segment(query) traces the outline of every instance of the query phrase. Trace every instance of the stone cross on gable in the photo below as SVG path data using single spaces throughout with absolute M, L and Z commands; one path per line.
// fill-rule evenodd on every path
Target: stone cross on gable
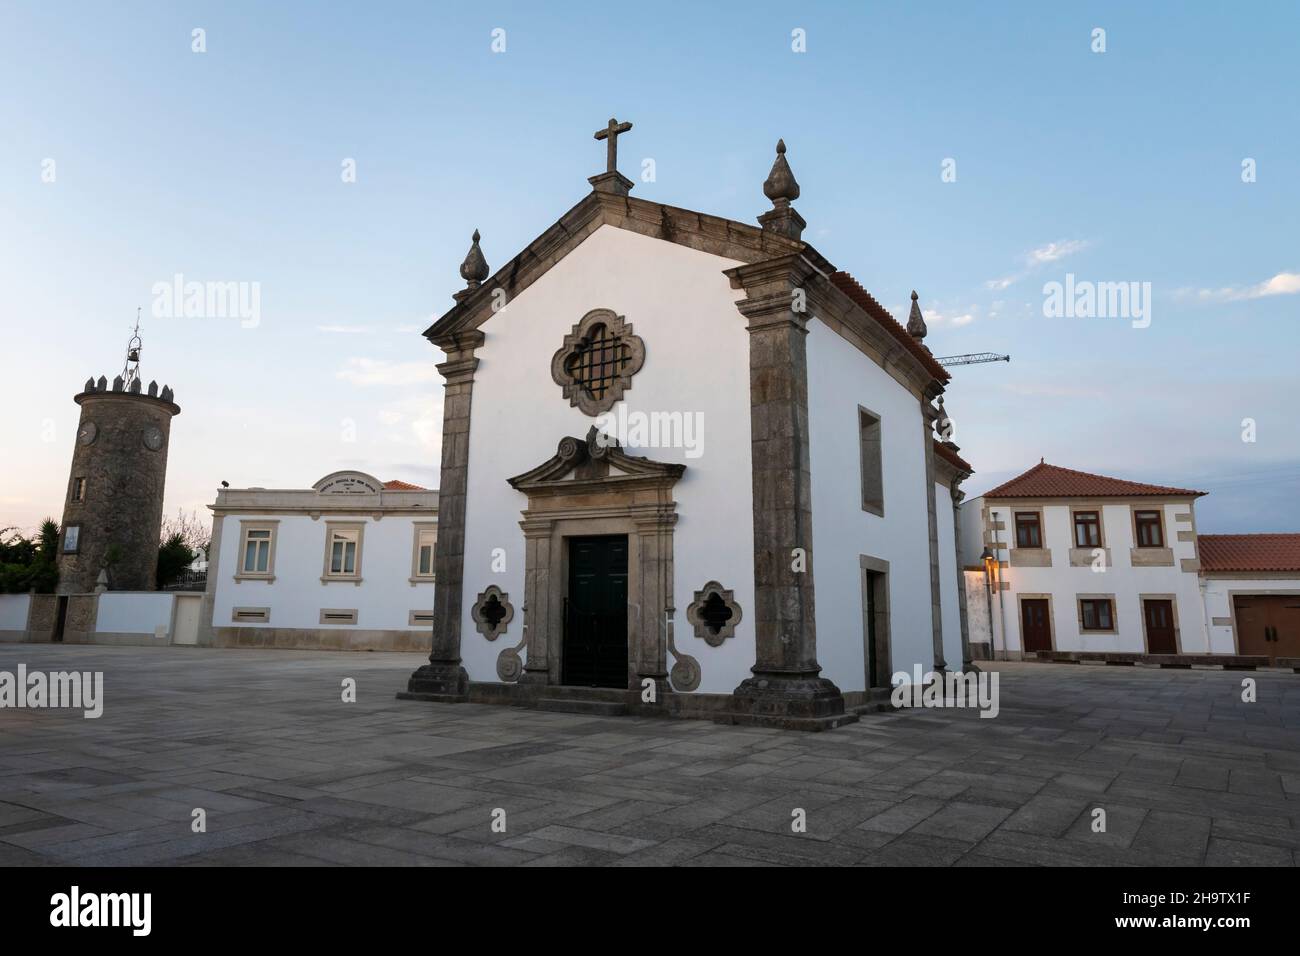
M 607 172 L 613 173 L 617 171 L 617 136 L 628 131 L 633 127 L 629 121 L 620 123 L 614 118 L 610 118 L 607 127 L 597 131 L 594 135 L 595 140 L 607 140 Z

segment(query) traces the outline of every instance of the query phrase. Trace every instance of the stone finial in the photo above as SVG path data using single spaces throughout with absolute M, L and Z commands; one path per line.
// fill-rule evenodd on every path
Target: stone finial
M 157 397 L 158 393 L 158 385 L 155 379 L 149 383 L 147 393 L 149 397 Z
M 785 157 L 786 149 L 783 139 L 779 139 L 776 148 L 777 155 L 768 177 L 763 185 L 764 195 L 780 208 L 783 201 L 787 204 L 800 196 L 800 188 Z
M 105 377 L 101 375 L 97 381 L 96 386 L 95 385 L 97 391 L 107 391 L 107 381 Z
M 791 207 L 791 202 L 799 197 L 800 189 L 785 157 L 786 147 L 782 138 L 777 144 L 777 157 L 763 186 L 764 193 L 773 203 L 773 209 L 757 218 L 765 232 L 773 233 L 798 241 L 807 222 Z
M 114 377 L 113 384 L 113 392 L 123 392 L 125 384 L 121 375 Z
M 914 289 L 911 294 L 912 303 L 906 328 L 907 332 L 918 342 L 922 342 L 926 336 L 928 331 L 919 306 L 917 293 Z
M 93 377 L 87 379 L 87 381 L 82 391 L 89 392 L 93 391 L 95 387 L 95 383 Z
M 164 385 L 161 391 L 161 395 L 160 396 L 162 400 L 169 402 L 173 401 L 173 392 L 168 385 Z
M 480 248 L 480 233 L 476 228 L 472 237 L 472 244 L 460 268 L 460 274 L 467 282 L 467 288 L 475 289 L 489 276 L 489 268 Z

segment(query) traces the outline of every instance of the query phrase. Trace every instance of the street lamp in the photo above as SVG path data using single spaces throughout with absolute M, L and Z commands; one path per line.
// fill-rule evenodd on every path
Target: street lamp
M 992 610 L 992 578 L 996 559 L 991 549 L 986 544 L 979 558 L 984 570 L 986 587 L 986 604 L 988 619 L 990 642 L 990 659 L 996 659 L 993 615 Z

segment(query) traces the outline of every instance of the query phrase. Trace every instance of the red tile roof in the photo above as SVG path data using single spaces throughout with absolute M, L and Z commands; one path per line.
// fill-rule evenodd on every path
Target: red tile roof
M 937 362 L 927 347 L 913 338 L 899 322 L 849 273 L 840 271 L 830 274 L 830 281 L 847 295 L 920 360 L 922 364 L 935 379 L 943 384 L 951 379 L 946 369 Z
M 1205 572 L 1271 572 L 1300 571 L 1300 533 L 1263 533 L 1249 534 L 1199 535 L 1197 539 L 1201 569 Z
M 383 482 L 383 488 L 387 490 L 420 491 L 427 491 L 427 488 L 399 480 L 391 480 Z
M 934 441 L 934 449 L 936 454 L 943 458 L 956 467 L 969 474 L 975 473 L 973 467 L 954 451 L 938 441 Z
M 1068 498 L 1178 496 L 1203 496 L 1205 492 L 1187 489 L 1149 484 L 1093 474 L 1052 465 L 1041 462 L 1019 476 L 985 493 L 985 498 Z

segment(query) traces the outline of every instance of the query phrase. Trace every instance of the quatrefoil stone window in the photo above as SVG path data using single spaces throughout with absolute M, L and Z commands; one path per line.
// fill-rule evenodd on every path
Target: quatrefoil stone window
M 504 593 L 495 585 L 491 585 L 478 595 L 471 611 L 472 617 L 476 624 L 478 632 L 483 634 L 490 642 L 505 632 L 514 615 L 514 608 L 509 602 L 508 594 Z
M 644 364 L 645 348 L 643 340 L 634 334 L 631 324 L 611 310 L 602 308 L 589 311 L 564 338 L 563 347 L 553 355 L 551 370 L 554 381 L 561 386 L 565 398 L 587 415 L 594 416 L 610 410 L 631 386 L 631 380 Z
M 701 590 L 694 592 L 694 599 L 687 609 L 687 620 L 694 627 L 695 635 L 714 647 L 721 646 L 726 639 L 734 636 L 735 628 L 741 621 L 742 613 L 740 606 L 735 602 L 733 591 L 725 589 L 717 581 L 710 581 Z

